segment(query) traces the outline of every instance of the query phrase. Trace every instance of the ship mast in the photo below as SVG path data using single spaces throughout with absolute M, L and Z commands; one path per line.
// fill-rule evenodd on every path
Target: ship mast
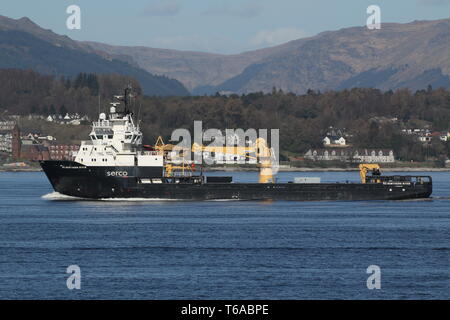
M 122 112 L 120 113 L 127 114 L 134 114 L 128 109 L 129 103 L 129 99 L 133 97 L 132 92 L 132 88 L 131 84 L 128 84 L 124 89 L 124 93 L 123 95 L 119 95 L 113 96 L 117 99 L 122 102 L 123 102 L 124 106 L 124 108 Z

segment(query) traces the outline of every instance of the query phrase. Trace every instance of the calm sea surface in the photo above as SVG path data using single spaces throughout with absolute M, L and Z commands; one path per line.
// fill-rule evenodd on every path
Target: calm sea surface
M 55 195 L 43 173 L 0 173 L 0 299 L 312 299 L 450 299 L 450 173 L 431 173 L 434 180 L 433 200 L 420 201 L 320 202 L 247 202 L 221 201 L 200 202 L 114 201 L 69 201 Z M 323 181 L 358 180 L 358 172 L 336 173 L 280 173 L 280 181 L 292 180 L 294 176 L 321 176 Z M 66 285 L 68 265 L 78 265 L 81 269 L 81 290 L 69 290 Z M 381 290 L 367 290 L 368 265 L 378 265 L 381 269 Z M 257 181 L 257 173 L 235 173 L 235 181 Z

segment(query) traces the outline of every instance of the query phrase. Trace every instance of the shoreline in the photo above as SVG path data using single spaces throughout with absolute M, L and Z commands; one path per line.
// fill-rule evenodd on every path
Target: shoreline
M 340 168 L 336 167 L 322 168 L 300 167 L 280 167 L 277 172 L 357 172 L 360 170 L 357 168 Z M 395 167 L 391 168 L 382 168 L 382 171 L 387 172 L 450 172 L 450 168 L 434 168 L 430 167 L 426 168 L 408 167 Z M 210 168 L 204 168 L 203 171 L 206 172 L 217 172 L 221 171 L 226 172 L 259 172 L 258 168 L 234 167 L 214 167 Z M 40 168 L 10 168 L 6 169 L 2 168 L 1 167 L 0 172 L 41 172 L 44 171 Z
M 336 167 L 322 168 L 300 167 L 280 167 L 277 172 L 354 172 L 359 172 L 359 168 L 340 168 Z M 391 168 L 382 168 L 382 171 L 387 172 L 450 172 L 450 168 L 435 168 L 429 167 L 425 168 L 407 167 L 395 167 Z M 255 172 L 259 171 L 258 168 L 254 168 L 234 167 L 233 168 L 227 167 L 216 167 L 204 169 L 205 172 L 215 172 L 219 171 L 232 172 Z
M 6 169 L 2 168 L 1 167 L 0 172 L 37 172 L 44 171 L 40 168 L 8 168 Z

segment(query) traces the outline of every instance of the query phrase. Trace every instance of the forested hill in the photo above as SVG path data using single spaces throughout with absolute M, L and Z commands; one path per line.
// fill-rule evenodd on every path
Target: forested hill
M 254 93 L 245 95 L 186 97 L 171 97 L 163 98 L 139 96 L 135 105 L 140 107 L 136 114 L 139 114 L 146 143 L 153 143 L 158 135 L 163 135 L 167 141 L 175 128 L 186 128 L 192 131 L 194 120 L 203 120 L 203 128 L 234 129 L 238 128 L 273 129 L 280 129 L 280 143 L 284 158 L 289 155 L 301 155 L 311 147 L 321 147 L 323 136 L 331 126 L 345 129 L 349 136 L 348 142 L 356 147 L 369 148 L 393 148 L 400 159 L 423 161 L 425 157 L 439 157 L 449 155 L 449 142 L 435 142 L 426 146 L 410 136 L 404 135 L 401 130 L 405 128 L 427 128 L 431 130 L 446 132 L 450 129 L 450 90 L 428 88 L 427 90 L 411 91 L 404 89 L 383 92 L 377 89 L 356 88 L 351 90 L 333 91 L 322 93 L 310 90 L 307 94 L 297 95 L 276 90 L 270 93 Z M 77 112 L 82 115 L 87 114 L 94 120 L 98 115 L 98 95 L 101 101 L 101 110 L 106 110 L 113 95 L 121 91 L 130 80 L 139 93 L 139 83 L 125 76 L 82 74 L 72 80 L 40 75 L 33 71 L 13 70 L 0 70 L 0 114 L 16 114 L 27 115 L 31 113 L 47 116 L 56 112 L 61 114 Z
M 96 51 L 88 49 L 67 37 L 58 35 L 48 30 L 44 30 L 27 18 L 16 20 L 0 16 L 0 68 L 32 69 L 44 74 L 61 75 L 72 77 L 82 72 L 87 73 L 108 74 L 115 73 L 136 78 L 140 83 L 145 94 L 157 96 L 176 96 L 189 95 L 188 91 L 179 81 L 162 76 L 154 75 L 140 68 L 125 61 L 114 59 Z
M 77 113 L 88 116 L 95 119 L 98 115 L 99 98 L 103 106 L 106 108 L 113 98 L 114 95 L 121 94 L 127 85 L 131 84 L 134 90 L 139 96 L 143 93 L 138 81 L 133 78 L 117 74 L 101 75 L 82 73 L 70 78 L 58 77 L 51 75 L 43 75 L 31 70 L 9 69 L 0 69 L 0 114 L 17 115 L 24 115 L 33 114 L 46 116 L 53 114 Z

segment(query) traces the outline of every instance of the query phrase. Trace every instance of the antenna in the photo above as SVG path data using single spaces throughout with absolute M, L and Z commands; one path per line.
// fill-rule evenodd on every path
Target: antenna
M 136 110 L 136 98 L 133 96 L 132 95 L 133 101 L 133 105 L 132 114 L 133 112 L 133 115 Z
M 139 103 L 139 107 L 138 111 L 137 120 L 138 126 L 140 122 L 140 118 L 141 108 L 142 103 L 140 100 Z
M 122 100 L 124 103 L 124 111 L 125 113 L 129 113 L 128 107 L 129 103 L 129 99 L 132 97 L 131 92 L 132 89 L 131 84 L 129 84 L 125 87 L 124 92 L 124 94 Z
M 128 109 L 129 103 L 131 98 L 134 98 L 134 95 L 132 95 L 132 89 L 131 84 L 128 84 L 124 89 L 124 94 L 122 95 L 115 95 L 114 98 L 116 98 L 118 100 L 123 102 L 124 104 L 124 108 L 123 113 L 127 114 L 131 112 Z

